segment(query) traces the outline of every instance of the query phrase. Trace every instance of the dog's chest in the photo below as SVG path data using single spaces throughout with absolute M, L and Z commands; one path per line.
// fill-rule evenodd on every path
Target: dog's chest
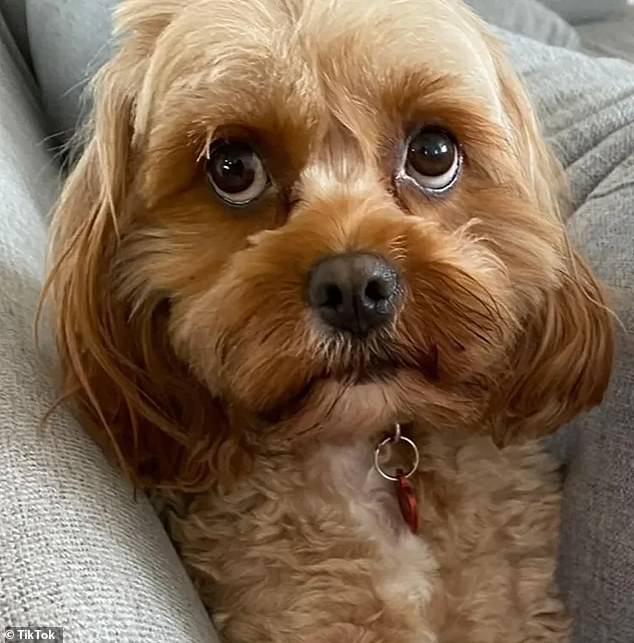
M 323 447 L 310 464 L 311 478 L 309 490 L 319 496 L 319 501 L 339 504 L 343 517 L 354 531 L 355 537 L 361 542 L 372 543 L 376 556 L 372 563 L 376 591 L 387 604 L 401 605 L 413 604 L 417 610 L 430 601 L 437 568 L 436 561 L 422 534 L 412 534 L 400 511 L 396 494 L 395 484 L 382 478 L 374 468 L 371 448 L 355 447 Z
M 206 604 L 214 609 L 214 621 L 226 641 L 246 643 L 268 641 L 291 643 L 319 631 L 320 637 L 309 640 L 420 643 L 463 643 L 468 640 L 507 643 L 533 640 L 566 641 L 568 627 L 563 608 L 554 597 L 553 581 L 559 501 L 558 486 L 549 460 L 535 445 L 499 452 L 480 437 L 452 447 L 447 440 L 425 443 L 423 466 L 415 480 L 421 506 L 420 533 L 413 535 L 401 516 L 393 485 L 373 469 L 373 444 L 345 447 L 321 446 L 305 457 L 264 458 L 254 464 L 253 474 L 225 494 L 201 494 L 173 534 Z M 433 496 L 446 488 L 451 491 L 444 512 L 434 511 Z

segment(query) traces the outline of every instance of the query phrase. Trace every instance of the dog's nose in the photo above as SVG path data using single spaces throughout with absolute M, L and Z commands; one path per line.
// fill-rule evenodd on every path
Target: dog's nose
M 348 331 L 356 335 L 364 335 L 371 329 L 387 323 L 393 318 L 399 285 L 399 280 L 396 272 L 386 260 L 376 255 L 359 253 L 335 255 L 319 260 L 310 271 L 308 282 L 308 299 L 311 306 L 327 324 L 335 328 Z

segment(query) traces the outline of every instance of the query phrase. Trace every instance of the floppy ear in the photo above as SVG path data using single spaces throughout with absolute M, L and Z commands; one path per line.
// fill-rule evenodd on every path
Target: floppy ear
M 504 106 L 516 137 L 514 142 L 525 173 L 524 181 L 541 214 L 553 222 L 553 241 L 561 257 L 561 270 L 555 287 L 545 283 L 542 299 L 531 317 L 523 321 L 523 329 L 510 356 L 506 379 L 492 401 L 493 437 L 498 444 L 504 444 L 521 437 L 534 437 L 553 432 L 580 412 L 600 403 L 609 381 L 612 364 L 614 345 L 612 317 L 602 288 L 587 265 L 571 247 L 561 213 L 567 194 L 564 173 L 546 145 L 528 98 L 519 80 L 504 58 L 494 47 Z
M 105 449 L 115 457 L 136 483 L 142 486 L 162 484 L 190 488 L 207 483 L 213 473 L 232 466 L 230 443 L 226 438 L 227 423 L 220 407 L 175 357 L 167 339 L 169 303 L 158 296 L 139 302 L 126 302 L 117 295 L 114 272 L 120 245 L 131 227 L 135 154 L 133 147 L 134 87 L 133 68 L 118 57 L 101 70 L 94 83 L 94 108 L 83 153 L 67 181 L 53 216 L 52 266 L 45 291 L 52 295 L 58 350 L 64 376 L 63 399 L 72 399 L 86 428 Z
M 518 340 L 508 368 L 508 376 L 495 400 L 496 411 L 493 415 L 496 419 L 493 431 L 494 440 L 500 445 L 507 444 L 517 438 L 533 438 L 553 432 L 581 412 L 597 405 L 601 402 L 609 381 L 613 356 L 613 324 L 601 288 L 582 259 L 572 250 L 559 289 L 545 294 L 543 306 L 531 319 L 526 320 L 525 327 Z

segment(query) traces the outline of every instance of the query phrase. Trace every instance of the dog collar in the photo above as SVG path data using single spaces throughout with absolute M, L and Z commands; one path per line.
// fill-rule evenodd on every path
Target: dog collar
M 404 520 L 414 535 L 418 529 L 418 510 L 416 493 L 409 479 L 417 471 L 420 459 L 419 451 L 414 441 L 402 434 L 400 424 L 396 422 L 393 434 L 389 435 L 380 441 L 375 449 L 374 456 L 374 467 L 382 477 L 395 484 L 395 491 L 401 513 Z M 397 468 L 393 475 L 388 473 L 381 464 L 382 456 L 386 448 L 400 442 L 406 445 L 411 453 L 411 466 L 407 469 Z

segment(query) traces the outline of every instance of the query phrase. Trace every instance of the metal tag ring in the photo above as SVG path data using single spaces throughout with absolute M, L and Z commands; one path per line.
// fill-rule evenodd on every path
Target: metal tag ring
M 374 464 L 377 471 L 383 478 L 389 481 L 395 482 L 399 480 L 399 477 L 388 474 L 381 466 L 380 461 L 380 457 L 382 449 L 389 444 L 401 441 L 405 442 L 411 449 L 414 455 L 414 460 L 412 465 L 409 470 L 402 475 L 403 478 L 408 479 L 415 473 L 418 467 L 420 459 L 419 451 L 415 443 L 409 438 L 400 434 L 399 432 L 398 437 L 394 436 L 389 436 L 383 439 L 377 446 L 374 453 Z

